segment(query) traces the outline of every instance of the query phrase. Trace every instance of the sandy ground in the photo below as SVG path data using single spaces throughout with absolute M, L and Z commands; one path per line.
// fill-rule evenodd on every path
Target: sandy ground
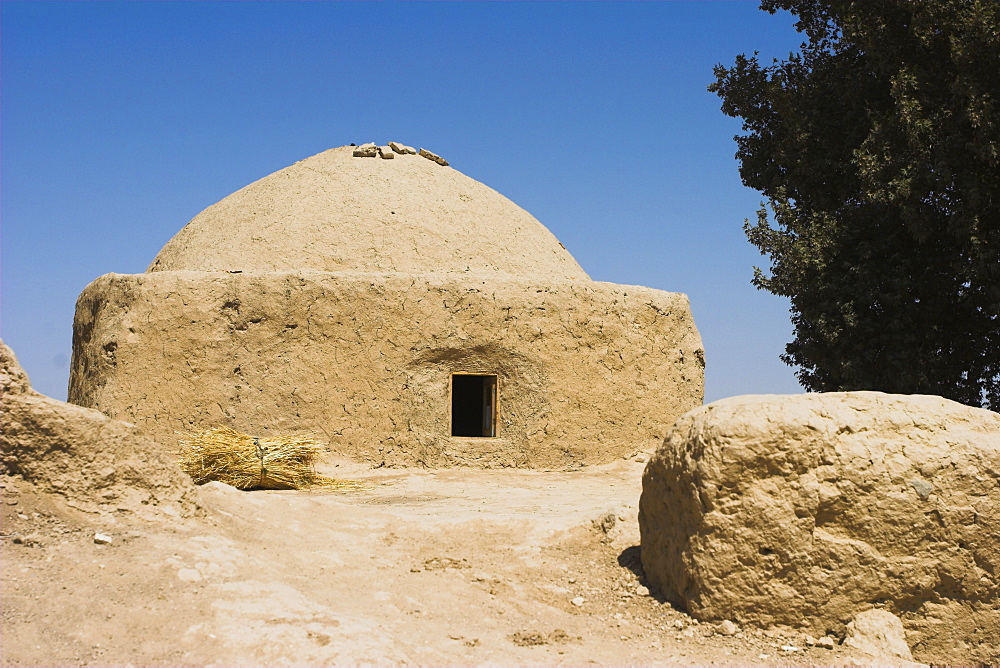
M 4 665 L 101 664 L 277 665 L 286 664 L 867 664 L 873 660 L 852 649 L 808 647 L 806 638 L 792 631 L 766 633 L 746 628 L 729 637 L 710 624 L 700 624 L 651 595 L 642 586 L 636 518 L 643 462 L 622 461 L 574 472 L 367 469 L 344 462 L 325 472 L 366 483 L 362 491 L 240 491 L 215 483 L 200 488 L 205 514 L 195 519 L 142 522 L 127 516 L 84 514 L 12 477 L 4 479 L 2 514 L 2 659 Z M 95 543 L 97 532 L 111 536 L 111 545 Z

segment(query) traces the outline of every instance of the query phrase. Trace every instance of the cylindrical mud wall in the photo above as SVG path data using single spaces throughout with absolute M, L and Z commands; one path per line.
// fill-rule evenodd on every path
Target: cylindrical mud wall
M 315 432 L 341 454 L 377 465 L 399 465 L 563 468 L 605 462 L 656 446 L 677 416 L 702 403 L 704 357 L 686 296 L 644 288 L 586 281 L 550 283 L 407 275 L 160 272 L 153 274 L 102 276 L 85 289 L 77 304 L 69 401 L 98 409 L 112 417 L 139 424 L 170 449 L 181 432 L 225 425 L 250 433 Z M 499 386 L 496 438 L 451 437 L 450 374 L 464 372 L 496 374 Z

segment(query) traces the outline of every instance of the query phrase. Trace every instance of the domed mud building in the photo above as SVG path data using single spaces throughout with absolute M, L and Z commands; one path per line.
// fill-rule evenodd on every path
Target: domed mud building
M 69 400 L 143 427 L 168 448 L 181 432 L 225 425 L 253 434 L 315 432 L 345 456 L 370 463 L 564 468 L 608 461 L 656 446 L 674 419 L 703 401 L 703 354 L 686 295 L 592 281 L 554 236 L 533 217 L 500 194 L 453 169 L 394 145 L 403 153 L 382 149 L 384 159 L 356 156 L 352 147 L 333 148 L 261 179 L 202 211 L 169 241 L 144 274 L 100 276 L 85 289 L 77 301 Z

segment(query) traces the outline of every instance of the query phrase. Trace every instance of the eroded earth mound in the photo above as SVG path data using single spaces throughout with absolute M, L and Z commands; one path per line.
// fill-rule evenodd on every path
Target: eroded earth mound
M 111 511 L 144 515 L 162 514 L 180 516 L 191 515 L 197 509 L 195 489 L 191 481 L 159 446 L 132 424 L 113 420 L 98 411 L 62 402 L 35 392 L 10 348 L 0 343 L 0 474 L 19 476 L 42 491 L 59 493 L 71 506 L 88 512 Z
M 639 516 L 642 562 L 650 584 L 699 620 L 730 620 L 758 626 L 785 625 L 844 637 L 846 623 L 865 608 L 882 607 L 902 618 L 914 657 L 924 661 L 998 661 L 1000 652 L 1000 415 L 936 397 L 857 392 L 785 396 L 742 396 L 716 402 L 683 415 L 645 469 Z

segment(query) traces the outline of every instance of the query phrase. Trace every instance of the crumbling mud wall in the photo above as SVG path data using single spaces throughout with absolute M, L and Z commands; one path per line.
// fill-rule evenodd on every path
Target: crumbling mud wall
M 686 296 L 646 288 L 585 281 L 543 282 L 405 275 L 324 273 L 215 273 L 174 271 L 134 275 L 105 275 L 86 288 L 77 303 L 69 400 L 137 424 L 164 443 L 176 441 L 176 432 L 225 425 L 250 433 L 313 431 L 330 442 L 335 452 L 376 465 L 399 465 L 562 468 L 601 463 L 657 446 L 676 417 L 702 403 L 704 356 Z M 451 437 L 451 373 L 497 374 L 497 437 Z
M 12 351 L 0 340 L 0 475 L 16 475 L 41 490 L 59 495 L 68 506 L 90 513 L 114 513 L 147 519 L 157 516 L 178 517 L 199 513 L 194 485 L 162 448 L 134 425 L 112 420 L 99 412 L 62 402 L 35 392 Z
M 731 620 L 747 625 L 805 627 L 811 634 L 844 636 L 846 625 L 861 612 L 877 606 L 900 617 L 917 661 L 952 664 L 997 663 L 1000 653 L 1000 414 L 933 396 L 848 392 L 822 394 L 741 396 L 720 400 L 680 417 L 645 469 L 639 513 L 642 564 L 649 584 L 671 602 L 703 621 Z

